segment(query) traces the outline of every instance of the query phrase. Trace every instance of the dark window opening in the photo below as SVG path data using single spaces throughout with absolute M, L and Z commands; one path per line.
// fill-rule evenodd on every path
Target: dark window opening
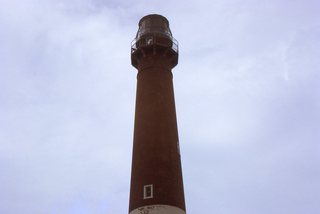
M 153 198 L 153 185 L 151 184 L 147 185 L 144 185 L 143 196 L 144 200 L 145 199 Z

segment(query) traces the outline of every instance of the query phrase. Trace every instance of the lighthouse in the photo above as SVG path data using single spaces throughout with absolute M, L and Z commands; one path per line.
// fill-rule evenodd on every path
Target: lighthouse
M 135 114 L 133 147 L 130 191 L 129 214 L 186 214 L 185 205 L 180 153 L 176 114 L 174 97 L 172 69 L 178 64 L 178 43 L 173 37 L 170 29 L 168 20 L 163 16 L 155 14 L 144 16 L 139 22 L 139 28 L 131 47 L 131 63 L 138 70 L 137 77 L 137 84 Z

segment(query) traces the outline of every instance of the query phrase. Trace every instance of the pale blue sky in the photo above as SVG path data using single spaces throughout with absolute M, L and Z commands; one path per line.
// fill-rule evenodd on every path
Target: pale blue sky
M 136 71 L 130 64 L 130 44 L 136 33 L 139 19 L 143 16 L 152 13 L 162 14 L 168 18 L 174 36 L 180 43 L 179 65 L 173 70 L 180 143 L 182 158 L 187 213 L 244 214 L 291 214 L 320 213 L 320 129 L 320 72 L 320 31 L 319 0 L 277 0 L 262 1 L 246 0 L 151 1 L 141 0 L 111 1 L 95 0 L 0 0 L 0 214 L 100 214 L 127 213 L 128 205 L 136 82 Z

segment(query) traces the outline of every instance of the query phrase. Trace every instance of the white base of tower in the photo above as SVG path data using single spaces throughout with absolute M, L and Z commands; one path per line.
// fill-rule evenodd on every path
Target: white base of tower
M 140 207 L 138 208 L 133 210 L 128 214 L 185 214 L 185 211 L 177 207 L 168 205 L 149 205 L 147 206 Z

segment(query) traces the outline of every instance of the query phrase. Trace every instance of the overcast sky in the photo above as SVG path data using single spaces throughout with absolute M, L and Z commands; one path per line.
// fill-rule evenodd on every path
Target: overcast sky
M 320 213 L 320 43 L 320 2 L 316 0 L 200 0 L 194 1 L 142 0 L 0 0 L 0 214 L 100 214 L 127 213 L 128 205 L 136 84 L 136 70 L 130 65 L 130 44 L 134 37 L 141 17 L 151 13 L 162 14 L 168 18 L 174 37 L 179 41 L 180 49 L 179 64 L 173 71 L 177 113 L 184 179 L 187 213 L 240 214 L 315 214 Z

